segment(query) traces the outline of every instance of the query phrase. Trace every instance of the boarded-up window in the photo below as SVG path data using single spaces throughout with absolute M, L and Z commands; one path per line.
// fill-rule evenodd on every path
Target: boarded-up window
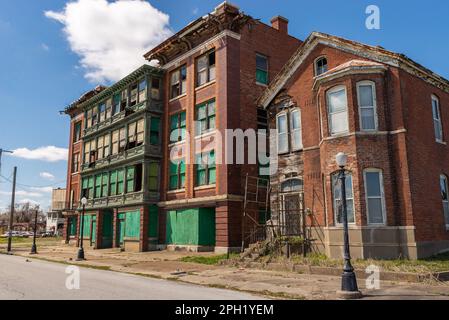
M 156 117 L 151 117 L 150 130 L 150 144 L 154 145 L 158 145 L 160 142 L 160 118 Z
M 110 195 L 113 196 L 117 194 L 117 170 L 115 170 L 110 173 Z
M 143 144 L 144 142 L 145 122 L 144 119 L 140 119 L 137 123 L 137 143 L 136 141 L 137 146 L 139 146 Z
M 149 190 L 152 191 L 158 191 L 159 189 L 158 185 L 160 184 L 158 183 L 159 177 L 159 163 L 155 162 L 151 162 L 149 166 Z
M 141 102 L 146 101 L 147 93 L 147 83 L 145 79 L 144 79 L 139 82 L 138 89 L 139 102 Z
M 135 168 L 133 167 L 128 167 L 127 169 L 126 180 L 127 186 L 126 191 L 127 193 L 134 192 L 135 190 Z
M 140 214 L 139 210 L 134 212 L 126 212 L 125 217 L 125 237 L 132 238 L 136 238 L 138 239 L 140 235 Z
M 123 194 L 124 192 L 124 169 L 119 169 L 117 173 L 117 194 Z

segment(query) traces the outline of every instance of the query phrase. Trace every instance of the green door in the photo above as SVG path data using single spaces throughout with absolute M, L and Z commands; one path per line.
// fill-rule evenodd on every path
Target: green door
M 113 224 L 113 217 L 112 212 L 108 211 L 107 211 L 103 213 L 103 217 L 102 236 L 102 247 L 105 248 L 112 248 L 112 244 Z
M 119 220 L 118 229 L 119 241 L 118 241 L 120 246 L 122 246 L 124 242 L 125 225 L 125 221 L 123 220 Z
M 92 218 L 91 236 L 91 241 L 92 245 L 96 243 L 96 217 L 95 214 Z

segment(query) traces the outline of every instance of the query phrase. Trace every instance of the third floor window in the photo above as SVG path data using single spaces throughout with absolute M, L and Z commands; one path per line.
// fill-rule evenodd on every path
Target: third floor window
M 205 54 L 198 58 L 196 62 L 197 78 L 197 86 L 200 86 L 205 84 L 211 81 L 215 80 L 215 50 L 214 50 Z
M 170 78 L 170 98 L 172 99 L 177 97 L 186 93 L 186 86 L 187 82 L 186 77 L 187 79 L 187 72 L 186 67 L 185 65 L 172 72 Z

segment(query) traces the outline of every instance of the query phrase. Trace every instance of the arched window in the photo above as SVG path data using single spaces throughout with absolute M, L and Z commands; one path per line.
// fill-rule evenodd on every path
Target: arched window
M 342 197 L 341 188 L 341 183 L 338 177 L 339 173 L 337 172 L 332 174 L 331 178 L 332 188 L 333 204 L 335 219 L 335 223 L 339 224 L 343 223 Z M 347 209 L 348 223 L 355 223 L 354 210 L 353 183 L 352 185 L 352 174 L 349 172 L 347 172 L 345 177 L 346 199 Z
M 281 185 L 281 192 L 292 192 L 299 191 L 303 190 L 303 180 L 299 179 L 291 179 L 284 181 Z
M 290 114 L 291 119 L 290 120 L 291 136 L 291 140 L 292 150 L 294 151 L 301 150 L 303 147 L 302 139 L 301 124 L 301 115 L 300 111 L 297 107 L 296 109 L 292 110 Z
M 326 57 L 319 57 L 315 62 L 315 76 L 318 76 L 328 71 L 328 66 Z
M 442 174 L 441 176 L 440 174 L 440 189 L 442 200 L 443 207 L 443 211 L 445 219 L 446 228 L 449 228 L 449 197 L 448 192 L 449 188 L 448 187 L 448 183 L 446 175 Z
M 431 96 L 432 102 L 432 109 L 434 128 L 435 134 L 435 138 L 437 142 L 442 142 L 443 140 L 443 134 L 441 117 L 439 99 L 434 95 Z
M 345 86 L 336 86 L 327 92 L 328 115 L 329 125 L 329 131 L 331 135 L 339 134 L 343 133 L 348 132 L 349 128 L 348 123 L 348 106 L 346 90 Z
M 385 201 L 382 170 L 378 169 L 365 169 L 364 172 L 365 192 L 368 224 L 373 224 L 384 225 L 386 221 L 386 214 Z
M 376 131 L 378 126 L 377 121 L 377 111 L 376 90 L 375 83 L 371 81 L 362 81 L 357 83 L 358 104 L 359 108 L 360 127 L 362 131 Z

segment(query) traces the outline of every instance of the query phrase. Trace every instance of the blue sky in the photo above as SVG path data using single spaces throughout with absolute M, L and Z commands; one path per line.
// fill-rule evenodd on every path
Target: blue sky
M 108 60 L 115 52 L 104 52 L 100 56 L 90 53 L 83 57 L 85 46 L 95 46 L 93 39 L 105 38 L 110 39 L 103 44 L 122 51 L 120 57 L 139 56 L 145 52 L 139 46 L 150 47 L 172 32 L 176 31 L 194 19 L 211 11 L 221 1 L 197 0 L 150 0 L 151 6 L 161 11 L 152 13 L 150 5 L 141 8 L 142 15 L 137 15 L 134 4 L 119 10 L 120 16 L 129 18 L 127 24 L 140 19 L 142 24 L 129 26 L 132 34 L 136 34 L 133 49 L 125 53 L 122 45 L 114 43 L 114 39 L 117 11 L 110 10 L 102 16 L 100 6 L 95 10 L 103 18 L 94 20 L 96 24 L 105 26 L 100 32 L 94 28 L 86 29 L 93 32 L 90 37 L 76 24 L 78 11 L 64 11 L 66 2 L 58 0 L 0 0 L 0 148 L 12 150 L 23 149 L 14 157 L 3 155 L 1 174 L 9 178 L 14 165 L 18 166 L 19 202 L 28 199 L 41 203 L 42 207 L 48 206 L 51 186 L 65 186 L 66 172 L 66 162 L 61 154 L 68 145 L 68 117 L 58 114 L 65 106 L 98 83 L 108 83 L 124 73 L 130 66 L 113 60 L 104 65 L 98 60 Z M 342 0 L 338 1 L 258 0 L 233 0 L 244 12 L 267 23 L 275 15 L 279 14 L 290 19 L 289 29 L 291 34 L 303 40 L 313 31 L 320 31 L 375 45 L 380 45 L 390 50 L 403 53 L 443 76 L 449 79 L 449 63 L 444 59 L 449 56 L 449 2 L 441 0 L 411 1 Z M 369 30 L 365 28 L 365 8 L 371 4 L 380 7 L 381 30 Z M 6 207 L 10 200 L 11 184 L 0 177 L 0 208 Z M 157 26 L 149 25 L 150 21 L 161 21 Z M 63 32 L 64 25 L 69 28 L 71 33 Z M 46 149 L 50 145 L 61 149 Z M 72 35 L 72 41 L 67 40 L 68 35 Z M 102 2 L 106 0 L 87 0 Z M 148 19 L 145 14 L 155 18 Z M 128 61 L 128 57 L 119 61 Z M 82 20 L 87 25 L 89 20 Z M 140 27 L 140 32 L 134 28 Z

